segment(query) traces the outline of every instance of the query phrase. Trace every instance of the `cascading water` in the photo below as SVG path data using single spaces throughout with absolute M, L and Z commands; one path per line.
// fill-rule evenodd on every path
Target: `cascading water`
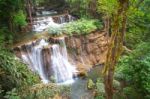
M 60 15 L 54 17 L 52 16 L 45 16 L 50 14 L 53 13 L 54 13 L 54 11 L 50 12 L 52 11 L 43 11 L 42 15 L 40 16 L 42 17 L 35 17 L 33 22 L 33 26 L 32 29 L 33 27 L 32 31 L 37 32 L 41 32 L 45 31 L 48 27 L 62 27 L 63 25 L 64 24 L 68 22 L 70 22 L 74 20 L 75 18 L 72 16 L 68 14 Z M 55 13 L 57 13 L 56 11 Z
M 62 37 L 57 39 L 58 42 L 49 42 L 43 39 L 39 41 L 39 40 L 36 41 L 25 45 L 20 47 L 21 57 L 22 60 L 26 63 L 27 63 L 29 68 L 33 71 L 38 73 L 42 81 L 43 82 L 47 84 L 54 75 L 54 81 L 55 79 L 56 83 L 65 83 L 63 82 L 69 83 L 74 81 L 73 79 L 76 73 L 77 72 L 75 67 L 70 63 L 68 59 L 66 46 L 65 43 L 64 37 Z M 40 12 L 36 12 L 37 16 L 34 18 L 33 19 L 33 31 L 41 33 L 42 32 L 48 30 L 48 28 L 60 28 L 66 23 L 75 20 L 73 19 L 75 18 L 68 14 L 64 14 L 53 16 L 50 14 L 57 14 L 57 12 L 53 11 L 42 11 L 42 13 Z
M 46 43 L 45 40 L 42 39 L 39 43 L 39 44 L 35 46 L 33 45 L 34 46 L 31 45 L 29 49 L 28 46 L 25 46 L 26 50 L 26 54 L 22 54 L 22 59 L 27 63 L 28 63 L 30 69 L 34 71 L 38 72 L 38 74 L 39 74 L 41 78 L 44 83 L 48 83 L 49 82 L 48 78 L 45 73 L 43 64 L 42 51 L 43 47 L 48 45 L 47 41 Z
M 52 72 L 54 77 L 56 81 L 56 83 L 72 83 L 74 80 L 74 75 L 77 71 L 75 67 L 68 61 L 68 58 L 67 51 L 65 43 L 64 38 L 59 38 L 58 41 L 59 41 L 58 44 L 53 44 L 51 45 L 43 39 L 37 44 L 36 43 L 38 42 L 35 42 L 29 46 L 30 45 L 25 46 L 25 53 L 22 53 L 22 58 L 29 66 L 29 68 L 36 72 L 40 75 L 40 77 L 44 83 L 48 83 L 51 75 L 48 75 Z M 46 51 L 50 51 L 48 52 L 52 54 L 49 54 L 50 56 L 46 55 Z M 45 59 L 49 60 L 48 61 L 48 63 L 45 62 Z M 49 50 L 44 51 L 44 49 L 48 49 Z M 45 54 L 46 56 L 44 56 Z M 51 58 L 48 58 L 49 57 Z
M 58 24 L 53 21 L 52 17 L 42 17 L 44 18 L 39 18 L 35 19 L 38 21 L 34 21 L 33 30 L 33 31 L 38 32 L 42 32 L 50 26 L 53 27 L 58 27 L 62 26 Z
M 56 83 L 63 82 L 67 81 L 72 82 L 73 80 L 74 73 L 77 72 L 74 66 L 71 65 L 71 63 L 69 63 L 67 53 L 66 46 L 64 40 L 65 39 L 60 39 L 60 45 L 56 44 L 55 43 L 52 47 L 52 57 L 51 55 L 52 62 L 52 66 L 54 71 L 54 75 L 56 79 L 56 82 L 58 82 Z

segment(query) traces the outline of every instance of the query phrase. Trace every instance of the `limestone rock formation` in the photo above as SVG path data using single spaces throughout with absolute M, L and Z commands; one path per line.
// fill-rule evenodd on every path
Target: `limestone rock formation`
M 105 32 L 97 31 L 92 33 L 91 33 L 87 35 L 76 35 L 68 37 L 65 38 L 67 39 L 65 39 L 69 55 L 71 61 L 72 59 L 73 61 L 76 65 L 80 73 L 81 72 L 83 75 L 83 72 L 87 71 L 94 66 L 97 65 L 103 64 L 105 61 L 107 49 L 107 41 Z
M 76 66 L 78 71 L 77 74 L 80 75 L 86 75 L 86 72 L 90 70 L 93 66 L 99 65 L 104 63 L 105 61 L 107 49 L 107 40 L 106 33 L 103 31 L 96 31 L 86 35 L 79 35 L 67 36 L 65 37 L 65 41 L 67 49 L 69 62 Z M 49 44 L 45 49 L 45 46 L 42 50 L 42 56 L 44 64 L 44 71 L 51 71 L 51 73 L 46 72 L 48 73 L 46 75 L 50 76 L 52 73 L 53 72 L 51 67 L 49 67 L 49 64 L 51 64 L 51 61 L 49 61 L 51 57 L 50 48 L 51 50 L 51 45 L 60 43 L 60 38 L 58 37 L 50 37 L 45 41 L 49 42 L 50 46 Z M 25 54 L 29 53 L 32 47 L 33 46 L 38 45 L 38 44 L 40 40 L 36 40 L 34 41 L 30 41 L 32 42 L 14 48 L 14 51 L 17 57 L 18 56 L 20 58 L 22 57 L 21 54 Z

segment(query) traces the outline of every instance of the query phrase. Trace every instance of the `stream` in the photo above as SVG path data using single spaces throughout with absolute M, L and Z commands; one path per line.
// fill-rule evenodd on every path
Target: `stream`
M 93 90 L 88 90 L 87 88 L 88 78 L 92 79 L 95 83 L 96 81 L 96 77 L 97 79 L 100 74 L 99 72 L 101 71 L 102 67 L 102 65 L 98 65 L 100 66 L 97 66 L 92 69 L 88 72 L 88 77 L 83 79 L 84 78 L 79 78 L 75 80 L 75 81 L 71 86 L 71 99 L 94 99 L 94 97 L 92 91 Z

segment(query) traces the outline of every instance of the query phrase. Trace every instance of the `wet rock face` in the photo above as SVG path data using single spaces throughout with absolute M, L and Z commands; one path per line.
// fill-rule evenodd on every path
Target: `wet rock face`
M 107 49 L 107 41 L 105 32 L 101 32 L 97 31 L 87 35 L 74 35 L 69 37 L 65 37 L 65 41 L 67 49 L 68 57 L 69 62 L 77 67 L 78 73 L 77 71 L 77 75 L 86 75 L 86 72 L 90 70 L 93 66 L 102 64 L 105 62 Z M 60 44 L 60 38 L 58 37 L 51 37 L 45 41 L 49 43 L 49 46 L 44 47 L 41 52 L 44 66 L 43 69 L 44 67 L 43 71 L 47 74 L 44 74 L 48 77 L 50 77 L 53 73 L 54 72 L 50 64 L 52 64 L 51 58 L 52 54 L 52 45 L 56 44 Z M 39 45 L 40 40 L 36 40 L 28 44 L 25 44 L 19 47 L 14 48 L 14 51 L 17 57 L 21 58 L 21 55 L 27 55 L 27 57 L 30 57 L 26 54 L 30 54 L 32 51 L 32 47 Z
M 92 66 L 102 64 L 105 62 L 107 47 L 106 35 L 105 32 L 95 32 L 88 35 L 86 35 L 74 36 L 68 37 L 65 39 L 68 51 L 68 53 L 70 57 L 76 64 L 80 73 L 81 70 L 81 72 L 86 71 L 92 67 Z
M 73 21 L 73 17 L 69 16 L 71 15 L 66 14 L 62 15 L 54 16 L 52 17 L 55 23 L 59 23 L 59 24 L 71 21 L 72 19 Z
M 43 60 L 44 72 L 45 72 L 47 77 L 50 77 L 53 73 L 52 67 L 50 66 L 51 62 L 51 50 L 50 45 L 49 47 L 42 49 L 42 56 Z

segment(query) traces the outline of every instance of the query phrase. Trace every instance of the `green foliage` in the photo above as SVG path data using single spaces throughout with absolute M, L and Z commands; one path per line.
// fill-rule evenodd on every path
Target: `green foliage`
M 72 13 L 76 14 L 77 16 L 84 17 L 88 17 L 89 15 L 88 10 L 89 4 L 91 0 L 66 0 L 66 1 L 68 4 L 70 8 Z
M 4 97 L 3 96 L 3 91 L 5 90 L 2 90 L 2 86 L 0 84 L 0 98 Z M 0 72 L 1 74 L 1 70 Z
M 126 40 L 126 44 L 128 47 L 133 49 L 137 47 L 135 46 L 138 46 L 139 43 L 143 42 L 147 41 L 145 42 L 149 41 L 149 38 L 150 34 L 149 36 L 150 27 L 149 22 L 150 24 L 150 14 L 147 12 L 150 12 L 150 10 L 148 6 L 150 5 L 150 1 L 148 0 L 144 0 L 142 4 L 140 5 L 142 6 L 136 7 L 135 7 L 138 2 L 138 0 L 133 0 L 133 3 L 130 4 L 133 5 L 129 7 L 128 14 L 128 23 L 127 27 Z
M 98 0 L 97 6 L 98 10 L 98 12 L 103 14 L 104 16 L 111 17 L 113 14 L 118 13 L 116 12 L 118 8 L 118 4 L 117 0 Z
M 50 26 L 48 29 L 48 33 L 53 36 L 59 36 L 63 34 L 71 35 L 76 34 L 82 35 L 83 33 L 83 35 L 91 33 L 93 31 L 98 30 L 96 29 L 101 29 L 102 27 L 102 23 L 98 21 L 100 20 L 85 19 L 79 19 L 79 20 L 72 22 L 69 23 L 64 25 L 64 26 L 59 27 L 55 26 L 57 27 Z
M 135 90 L 134 88 L 130 87 L 126 87 L 124 88 L 123 89 L 123 94 L 129 98 L 127 99 L 135 99 L 139 98 L 139 96 Z
M 99 94 L 103 96 L 105 93 L 104 84 L 102 78 L 98 78 L 96 84 L 96 89 Z
M 51 26 L 48 28 L 48 33 L 53 36 L 58 36 L 62 35 L 62 31 L 63 33 L 62 28 L 63 27 L 59 27 L 55 26 L 57 27 Z
M 77 21 L 66 24 L 63 30 L 65 31 L 63 32 L 69 35 L 76 34 L 87 34 L 100 28 L 102 28 L 102 24 L 99 22 L 97 21 L 99 20 L 94 20 L 80 19 L 81 20 L 77 20 Z
M 4 27 L 0 29 L 0 45 L 2 49 L 4 46 L 4 45 L 11 44 L 13 41 L 13 34 L 10 32 L 9 31 L 7 27 Z
M 137 92 L 141 94 L 143 97 L 144 95 L 144 99 L 148 99 L 145 97 L 149 97 L 150 91 L 150 77 L 149 79 L 150 73 L 150 46 L 149 48 L 150 44 L 149 43 L 145 43 L 140 45 L 136 48 L 132 54 L 128 56 L 124 56 L 120 61 L 118 64 L 118 67 L 116 71 L 116 76 L 117 74 L 116 78 L 123 80 L 124 80 L 131 86 L 136 89 L 137 89 Z M 119 75 L 121 76 L 118 76 Z
M 23 26 L 27 25 L 26 21 L 26 17 L 23 12 L 24 11 L 20 10 L 14 15 L 14 19 L 13 20 L 15 24 L 19 26 Z
M 102 96 L 97 96 L 93 99 L 106 99 Z
M 121 85 L 120 87 L 120 82 L 114 79 L 113 81 L 113 85 L 114 89 L 119 90 L 120 90 Z
M 3 30 L 0 30 L 0 46 L 3 46 L 3 43 L 5 39 L 5 37 L 3 33 L 4 33 Z
M 1 0 L 0 3 L 0 15 L 3 15 L 0 17 L 5 17 L 3 16 L 7 17 L 4 15 L 8 15 L 10 18 L 9 14 L 10 15 L 14 12 L 23 7 L 23 1 L 21 0 Z M 9 3 L 9 7 L 8 5 Z
M 36 82 L 37 79 L 35 78 L 36 76 L 31 73 L 25 64 L 21 63 L 12 53 L 4 49 L 5 50 L 0 50 L 1 54 L 0 52 L 0 68 L 2 68 L 5 72 L 5 74 L 0 76 L 2 77 L 0 78 L 4 78 L 5 76 L 4 82 L 2 79 L 0 82 L 2 85 L 3 83 L 5 87 L 5 84 L 7 87 L 10 83 L 10 86 L 12 83 L 12 87 L 19 87 L 23 85 L 32 84 L 35 82 Z
M 34 84 L 35 83 L 39 80 L 36 75 L 35 75 L 29 71 L 29 70 L 25 64 L 21 63 L 21 61 L 17 58 L 16 57 L 12 52 L 13 51 L 11 51 L 6 48 L 6 44 L 7 46 L 12 42 L 12 38 L 11 35 L 5 34 L 8 32 L 7 29 L 4 28 L 0 30 L 0 83 L 1 89 L 0 87 L 1 92 L 3 92 L 1 96 L 1 98 L 4 94 L 5 96 L 5 92 L 10 91 L 10 93 L 9 92 L 6 94 L 12 98 L 13 96 L 14 94 L 9 94 L 11 93 L 10 89 L 11 90 L 14 88 L 19 88 Z M 16 96 L 14 96 L 14 97 L 18 97 Z
M 88 87 L 87 85 L 88 89 L 93 89 L 95 85 L 93 81 L 90 79 L 88 81 Z
M 138 97 L 142 96 L 142 99 L 148 99 L 150 98 L 149 93 L 150 95 L 150 78 L 149 80 L 150 72 L 150 49 L 149 36 L 150 38 L 149 32 L 150 26 L 149 24 L 150 20 L 149 13 L 148 13 L 150 10 L 148 6 L 150 5 L 150 1 L 148 0 L 144 0 L 143 3 L 140 3 L 140 6 L 136 6 L 139 2 L 139 0 L 132 0 L 132 2 L 130 2 L 130 4 L 128 12 L 128 21 L 126 37 L 126 46 L 130 48 L 130 49 L 134 49 L 133 52 L 128 55 L 123 56 L 120 60 L 117 66 L 116 72 L 115 74 L 115 78 L 117 78 L 117 80 L 125 81 L 126 83 L 126 85 L 124 89 L 123 90 L 124 95 L 128 97 L 130 99 L 135 99 Z
M 23 9 L 24 3 L 24 1 L 22 0 L 0 0 L 0 18 L 1 24 L 0 25 L 4 25 L 8 28 L 10 28 L 10 26 L 9 26 L 13 19 L 13 17 L 19 10 Z
M 38 6 L 39 4 L 44 3 L 45 0 L 33 0 L 34 3 L 36 3 L 34 4 Z
M 144 12 L 140 10 L 133 8 L 135 7 L 130 7 L 128 14 L 129 14 L 128 20 L 129 20 L 128 24 L 128 28 L 129 28 L 126 34 L 126 39 L 127 43 L 126 43 L 128 47 L 133 48 L 135 48 L 138 44 L 142 42 L 145 37 L 145 33 L 144 33 L 146 28 L 143 26 L 145 23 L 143 25 L 144 19 L 143 21 L 144 13 Z
M 48 84 L 38 84 L 33 86 L 33 87 L 26 89 L 23 91 L 19 93 L 21 98 L 22 99 L 53 99 L 55 95 L 68 96 L 70 95 L 70 87 L 68 86 L 63 86 L 61 85 L 59 86 L 55 84 L 50 83 Z
M 15 88 L 10 91 L 6 92 L 6 96 L 5 94 L 4 98 L 9 99 L 21 99 L 18 95 Z
M 18 95 L 16 94 L 15 90 L 12 90 L 12 89 L 16 88 L 18 89 L 22 87 L 28 86 L 34 84 L 39 81 L 38 77 L 35 75 L 30 71 L 29 70 L 25 64 L 21 63 L 22 62 L 18 59 L 16 57 L 11 51 L 6 48 L 6 44 L 7 46 L 10 45 L 12 42 L 12 36 L 7 34 L 8 32 L 7 28 L 2 28 L 4 29 L 0 29 L 0 98 L 3 98 L 4 95 L 6 95 L 5 98 L 10 99 L 19 99 Z M 11 89 L 12 91 L 10 91 Z

